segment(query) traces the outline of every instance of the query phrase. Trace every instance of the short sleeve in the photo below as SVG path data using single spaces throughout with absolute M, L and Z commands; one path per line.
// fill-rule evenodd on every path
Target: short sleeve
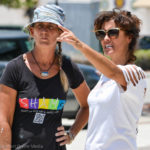
M 70 60 L 70 59 L 65 56 L 63 56 L 62 64 L 62 68 L 66 74 L 69 82 L 70 87 L 73 89 L 77 88 L 84 80 L 84 78 L 82 74 L 77 65 Z
M 138 84 L 142 85 L 143 88 L 146 88 L 146 83 L 144 78 L 143 80 L 144 76 L 145 78 L 146 76 L 143 70 L 141 70 L 143 69 L 135 65 L 129 65 L 121 66 L 123 65 L 118 65 L 118 66 L 122 71 L 125 79 L 127 83 L 127 85 L 131 85 L 129 84 L 133 83 L 131 84 L 137 86 Z
M 13 60 L 9 62 L 4 70 L 4 71 L 0 79 L 0 84 L 3 84 L 7 86 L 16 90 L 17 90 L 17 86 L 18 80 L 17 74 L 18 72 L 16 64 L 14 60 Z

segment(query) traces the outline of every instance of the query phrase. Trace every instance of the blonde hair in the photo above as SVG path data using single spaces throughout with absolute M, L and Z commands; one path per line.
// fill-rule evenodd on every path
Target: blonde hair
M 68 78 L 67 78 L 66 74 L 62 68 L 62 53 L 61 42 L 56 43 L 58 44 L 58 52 L 57 52 L 59 63 L 60 71 L 60 75 L 61 83 L 65 92 L 67 92 L 69 88 Z

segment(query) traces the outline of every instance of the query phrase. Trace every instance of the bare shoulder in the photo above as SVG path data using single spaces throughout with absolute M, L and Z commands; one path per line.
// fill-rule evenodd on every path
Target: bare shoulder
M 133 86 L 136 86 L 140 83 L 145 81 L 143 80 L 147 77 L 146 76 L 143 70 L 141 70 L 143 69 L 133 64 L 129 64 L 124 66 L 118 65 L 118 66 L 122 72 L 123 80 L 125 81 L 126 85 L 125 87 L 131 83 Z

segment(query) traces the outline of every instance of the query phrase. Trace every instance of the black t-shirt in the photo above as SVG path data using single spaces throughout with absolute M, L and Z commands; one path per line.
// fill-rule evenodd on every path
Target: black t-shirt
M 1 78 L 0 83 L 17 90 L 16 108 L 15 111 L 12 129 L 12 150 L 30 150 L 34 149 L 39 150 L 43 149 L 46 150 L 66 150 L 65 146 L 60 146 L 56 141 L 55 133 L 57 132 L 57 127 L 61 125 L 61 119 L 64 105 L 66 101 L 66 92 L 64 92 L 60 79 L 60 73 L 58 73 L 54 76 L 48 79 L 41 79 L 36 76 L 29 70 L 24 61 L 22 55 L 9 62 Z M 82 75 L 78 68 L 69 58 L 63 57 L 62 67 L 66 74 L 69 82 L 70 87 L 74 89 L 78 87 L 84 80 Z

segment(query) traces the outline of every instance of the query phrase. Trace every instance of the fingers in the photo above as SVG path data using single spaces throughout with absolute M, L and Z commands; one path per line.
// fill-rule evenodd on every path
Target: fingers
M 60 142 L 60 146 L 67 144 L 69 144 L 69 138 L 67 134 L 64 135 L 56 139 L 56 142 Z
M 62 42 L 67 42 L 65 41 L 72 38 L 71 32 L 68 32 L 64 31 L 57 39 L 57 41 Z
M 134 71 L 135 69 L 137 76 L 138 74 L 138 80 L 140 80 L 140 75 L 139 71 L 138 71 L 136 66 L 134 65 L 133 64 Z
M 74 34 L 69 30 L 66 28 L 62 26 L 57 26 L 64 32 L 61 34 L 60 35 L 57 39 L 57 41 L 62 42 L 67 42 L 71 40 L 74 40 L 76 38 Z
M 64 132 L 64 129 L 65 131 L 64 126 L 59 126 L 57 129 L 57 131 L 62 131 L 63 130 Z
M 71 45 L 76 49 L 80 50 L 82 43 L 74 34 L 74 33 L 64 27 L 60 26 L 60 29 L 64 30 L 63 31 L 63 32 L 57 39 L 58 42 L 65 42 Z
M 135 66 L 136 69 L 140 77 L 139 81 L 141 79 L 147 78 L 146 77 L 146 76 L 143 70 L 139 67 Z
M 57 38 L 57 41 L 60 42 L 65 42 L 69 44 L 74 45 L 75 41 L 67 38 L 62 38 L 64 37 L 60 38 Z
M 70 31 L 70 30 L 62 26 L 58 25 L 58 26 L 61 30 L 65 32 L 66 31 Z
M 58 41 L 62 41 L 61 42 L 70 37 L 70 34 L 67 32 L 63 32 L 57 39 Z
M 139 68 L 139 72 L 142 78 L 142 79 L 146 78 L 146 76 L 144 72 L 143 70 L 142 72 L 142 69 L 138 67 Z
M 56 139 L 56 142 L 60 142 L 60 146 L 62 146 L 66 144 L 69 144 L 70 143 L 70 139 L 63 126 L 61 126 L 57 128 L 57 130 L 58 132 L 54 135 L 59 138 Z
M 64 32 L 57 38 L 57 41 L 61 42 L 65 42 L 72 45 L 73 46 L 77 45 L 76 44 L 77 39 L 76 38 L 72 33 Z
M 130 80 L 135 87 L 136 85 L 137 83 L 138 85 L 139 80 L 144 79 L 146 77 L 144 72 L 141 68 L 134 65 L 131 66 L 127 67 L 126 68 L 126 69 L 128 73 Z
M 128 69 L 128 68 L 125 69 L 127 70 L 130 80 L 135 87 L 136 85 L 134 78 L 136 76 L 133 76 L 133 71 Z M 131 71 L 132 71 L 132 72 L 131 73 Z

